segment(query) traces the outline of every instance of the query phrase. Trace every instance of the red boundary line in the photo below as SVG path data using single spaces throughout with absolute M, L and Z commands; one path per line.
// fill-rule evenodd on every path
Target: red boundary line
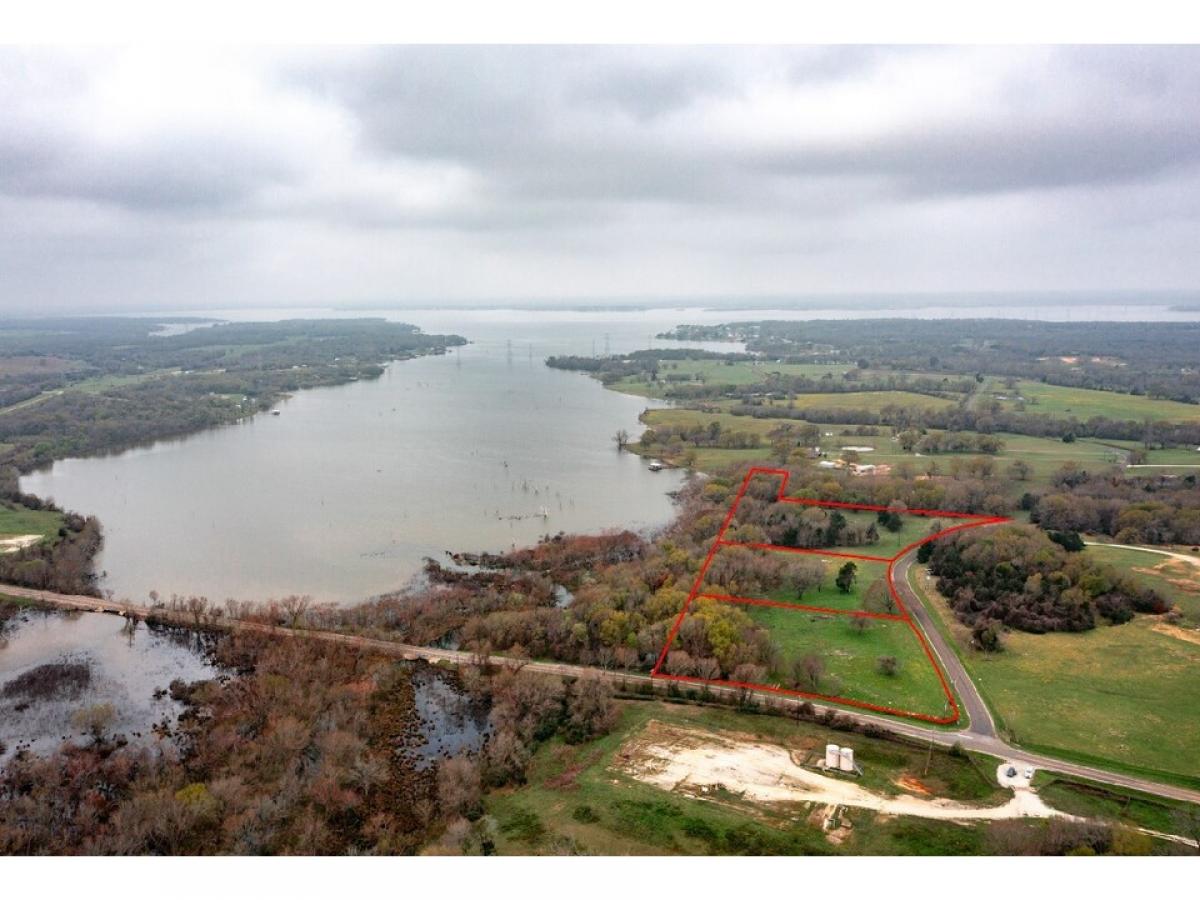
M 829 701 L 844 705 L 937 724 L 952 724 L 960 719 L 961 713 L 945 675 L 924 635 L 905 606 L 895 585 L 893 574 L 896 562 L 913 549 L 944 535 L 969 528 L 1009 521 L 1008 517 L 935 510 L 909 509 L 905 513 L 932 517 L 966 519 L 971 521 L 944 529 L 911 543 L 889 558 L 824 552 L 815 549 L 782 547 L 766 544 L 741 544 L 723 539 L 753 478 L 759 474 L 780 477 L 776 502 L 881 512 L 889 509 L 885 506 L 786 497 L 784 493 L 791 473 L 786 470 L 752 466 L 747 472 L 740 487 L 700 568 L 690 593 L 669 632 L 662 650 L 651 672 L 651 677 L 690 683 L 736 687 Z M 806 552 L 818 555 L 856 558 L 888 563 L 887 580 L 890 592 L 902 615 L 892 617 L 882 614 L 859 613 L 876 617 L 887 617 L 906 622 L 921 645 L 940 682 L 951 714 L 939 717 L 841 696 L 802 691 L 773 685 L 667 674 L 660 671 L 691 604 L 701 596 L 719 601 L 774 606 L 825 613 L 844 614 L 851 611 L 827 609 L 753 598 L 742 598 L 723 595 L 701 594 L 701 587 L 717 550 L 723 546 L 749 546 L 761 549 Z

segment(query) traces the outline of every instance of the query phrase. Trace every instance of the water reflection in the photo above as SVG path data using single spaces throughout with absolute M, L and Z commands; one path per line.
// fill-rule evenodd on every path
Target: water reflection
M 122 617 L 92 613 L 62 613 L 29 609 L 18 612 L 5 624 L 0 650 L 0 742 L 4 747 L 0 763 L 22 749 L 46 755 L 65 741 L 85 743 L 90 739 L 76 720 L 80 711 L 108 703 L 113 711 L 106 731 L 111 737 L 122 736 L 132 744 L 152 746 L 172 729 L 183 706 L 170 698 L 166 688 L 176 679 L 190 682 L 219 676 L 220 672 L 208 659 L 205 636 L 184 630 L 154 629 L 141 622 L 132 628 Z

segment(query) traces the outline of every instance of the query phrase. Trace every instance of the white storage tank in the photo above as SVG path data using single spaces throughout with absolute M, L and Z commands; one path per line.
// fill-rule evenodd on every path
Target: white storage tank
M 854 752 L 852 748 L 846 747 L 840 748 L 840 763 L 839 767 L 841 771 L 848 772 L 852 772 L 855 770 L 854 759 Z
M 825 767 L 828 769 L 837 769 L 840 764 L 840 752 L 838 744 L 827 744 L 825 755 Z

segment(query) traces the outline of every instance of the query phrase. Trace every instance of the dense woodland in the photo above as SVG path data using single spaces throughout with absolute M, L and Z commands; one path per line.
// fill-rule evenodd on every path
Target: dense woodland
M 48 758 L 22 753 L 0 770 L 0 854 L 398 854 L 431 847 L 439 853 L 488 853 L 495 824 L 481 818 L 483 789 L 521 781 L 535 746 L 559 733 L 568 742 L 584 742 L 611 729 L 617 712 L 608 684 L 593 680 L 572 682 L 506 670 L 466 670 L 459 687 L 487 711 L 490 735 L 485 752 L 447 757 L 423 768 L 413 755 L 419 737 L 411 666 L 348 648 L 235 634 L 220 639 L 215 657 L 232 675 L 218 680 L 171 686 L 172 694 L 187 705 L 180 725 L 152 749 L 128 745 L 109 729 L 103 709 L 88 718 L 93 732 L 87 746 L 66 745 Z
M 1194 475 L 1177 478 L 1144 478 L 1133 481 L 1112 473 L 1091 473 L 1079 466 L 1065 465 L 1053 478 L 1053 489 L 1029 500 L 1031 520 L 1048 530 L 1087 532 L 1109 535 L 1119 543 L 1200 545 L 1200 485 Z
M 924 546 L 921 557 L 928 561 L 930 573 L 937 577 L 938 590 L 947 598 L 956 616 L 973 630 L 974 641 L 983 649 L 994 650 L 1000 647 L 1000 626 L 1036 633 L 1055 631 L 1081 632 L 1096 627 L 1098 617 L 1117 625 L 1128 621 L 1137 613 L 1161 614 L 1170 609 L 1171 603 L 1159 594 L 1077 552 L 1071 552 L 1036 528 L 1012 525 L 975 533 L 965 532 L 947 536 Z

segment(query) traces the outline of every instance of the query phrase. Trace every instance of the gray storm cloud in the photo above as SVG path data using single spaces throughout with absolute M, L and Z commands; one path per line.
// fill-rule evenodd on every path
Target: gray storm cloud
M 404 47 L 257 51 L 248 49 L 0 50 L 0 310 L 8 312 L 363 303 L 408 304 L 463 300 L 779 295 L 821 292 L 1195 288 L 1200 274 L 1200 123 L 1200 54 L 1193 48 L 803 48 Z

